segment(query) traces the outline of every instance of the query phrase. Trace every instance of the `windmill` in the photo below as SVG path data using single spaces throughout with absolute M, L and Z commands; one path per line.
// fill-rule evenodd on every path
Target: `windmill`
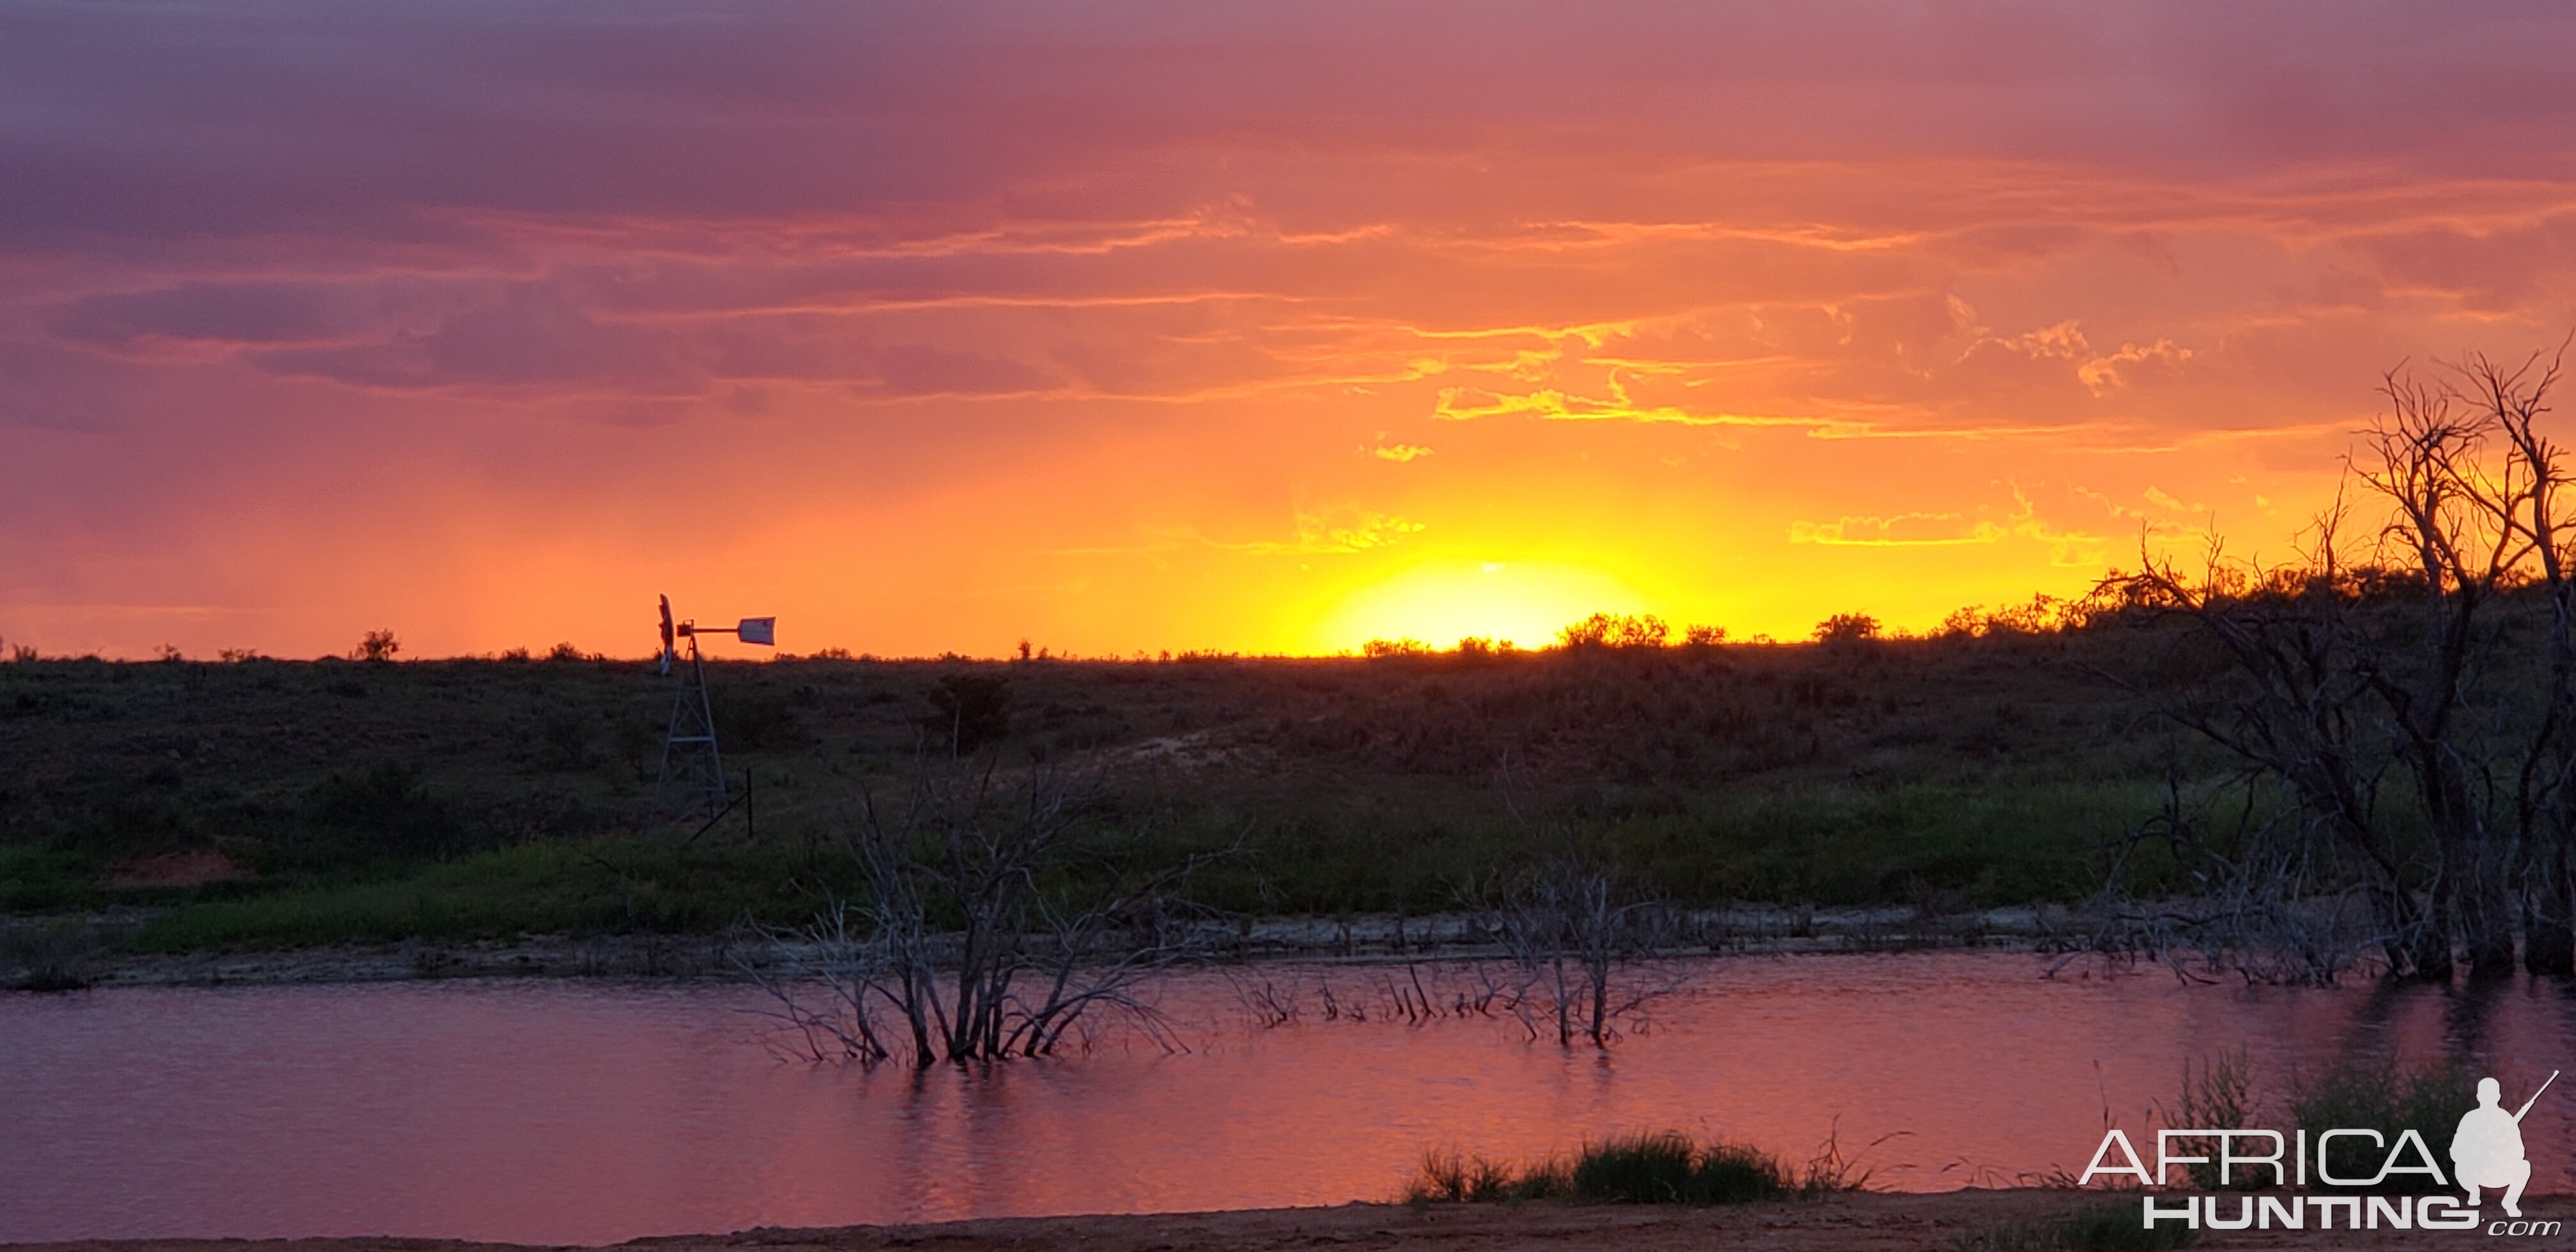
M 691 620 L 674 621 L 668 596 L 660 596 L 660 673 L 678 678 L 657 791 L 666 800 L 680 803 L 684 812 L 720 813 L 728 807 L 727 789 L 698 642 L 700 634 L 732 634 L 742 642 L 762 646 L 775 645 L 775 617 L 742 618 L 735 627 L 698 626 Z M 680 666 L 675 644 L 682 638 L 690 643 L 685 668 Z

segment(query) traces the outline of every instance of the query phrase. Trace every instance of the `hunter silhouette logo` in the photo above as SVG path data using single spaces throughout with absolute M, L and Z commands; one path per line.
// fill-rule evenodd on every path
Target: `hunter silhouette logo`
M 2355 1128 L 2299 1129 L 2293 1134 L 2263 1128 L 2162 1128 L 2155 1132 L 2155 1168 L 2151 1173 L 2123 1130 L 2109 1129 L 2077 1184 L 2088 1185 L 2097 1177 L 2133 1178 L 2145 1188 L 2164 1187 L 2171 1166 L 2213 1166 L 2221 1190 L 2247 1182 L 2305 1189 L 2313 1182 L 2331 1187 L 2367 1188 L 2412 1175 L 2440 1190 L 2455 1185 L 2465 1191 L 2465 1201 L 2443 1193 L 2407 1195 L 2201 1194 L 2165 1200 L 2151 1193 L 2143 1198 L 2143 1220 L 2150 1231 L 2163 1222 L 2198 1229 L 2411 1229 L 2477 1229 L 2481 1191 L 2500 1191 L 2499 1204 L 2509 1221 L 2488 1222 L 2488 1235 L 2557 1234 L 2560 1222 L 2521 1220 L 2520 1199 L 2533 1174 L 2520 1128 L 2524 1118 L 2560 1075 L 2555 1070 L 2517 1110 L 2501 1107 L 2502 1085 L 2491 1076 L 2476 1085 L 2478 1104 L 2462 1116 L 2451 1139 L 2449 1177 L 2418 1129 L 2405 1128 L 2392 1139 L 2379 1129 Z M 2383 1156 L 2375 1174 L 2344 1176 L 2332 1168 L 2353 1166 L 2352 1147 L 2330 1157 L 2328 1148 L 2338 1140 L 2365 1140 Z
M 2519 1127 L 2522 1119 L 2559 1074 L 2556 1070 L 2517 1111 L 2507 1115 L 2500 1107 L 2501 1084 L 2494 1077 L 2481 1078 L 2477 1088 L 2479 1106 L 2461 1117 L 2450 1150 L 2457 1180 L 2466 1190 L 2466 1205 L 2477 1207 L 2481 1188 L 2502 1188 L 2505 1192 L 2500 1202 L 2506 1215 L 2520 1217 L 2519 1199 L 2532 1174 Z

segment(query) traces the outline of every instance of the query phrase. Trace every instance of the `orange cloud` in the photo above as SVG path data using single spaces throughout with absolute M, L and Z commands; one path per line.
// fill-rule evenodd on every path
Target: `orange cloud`
M 653 593 L 760 605 L 799 640 L 876 651 L 1331 647 L 1405 614 L 1466 632 L 1487 611 L 1519 631 L 1572 596 L 1783 637 L 1853 607 L 1919 627 L 1957 606 L 2076 589 L 2134 546 L 2216 521 L 2250 549 L 2283 546 L 2324 496 L 2379 369 L 2403 358 L 2554 344 L 2576 317 L 2576 177 L 2555 154 L 2576 110 L 2555 84 L 2576 20 L 2563 14 L 2160 5 L 1606 10 L 1575 28 L 1536 6 L 1223 10 L 1124 0 L 1090 9 L 1079 33 L 1043 6 L 881 11 L 756 0 L 718 20 L 662 0 L 572 0 L 540 10 L 381 6 L 315 14 L 248 2 L 209 9 L 53 9 L 0 46 L 0 448 L 0 572 L 0 636 L 54 650 L 322 653 L 388 624 L 420 655 L 554 642 L 626 649 Z M 1485 567 L 1553 572 L 1498 592 Z

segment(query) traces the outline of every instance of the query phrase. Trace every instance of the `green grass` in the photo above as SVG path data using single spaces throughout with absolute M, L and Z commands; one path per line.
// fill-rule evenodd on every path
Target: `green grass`
M 99 907 L 108 902 L 109 894 L 97 881 L 98 869 L 95 859 L 70 849 L 40 845 L 0 845 L 0 913 L 48 913 Z
M 1561 814 L 1542 824 L 1514 820 L 1496 797 L 1433 781 L 1406 797 L 1345 797 L 1340 805 L 1264 819 L 1257 805 L 1185 815 L 1183 829 L 1167 838 L 1173 849 L 1205 850 L 1240 835 L 1248 859 L 1206 879 L 1211 902 L 1223 907 L 1301 912 L 1426 912 L 1456 907 L 1458 887 L 1575 839 L 1602 854 L 1636 882 L 1679 902 L 1700 906 L 1742 899 L 1826 905 L 1912 904 L 1934 895 L 1978 907 L 2078 899 L 2093 886 L 2093 838 L 2126 827 L 2154 809 L 2155 789 L 2147 783 L 2012 781 L 1981 787 L 1923 783 L 1879 787 L 1836 782 L 1680 796 L 1648 811 Z M 1273 809 L 1295 810 L 1296 800 L 1284 798 Z
M 943 680 L 968 671 L 1003 682 L 1010 709 L 1000 759 L 1100 763 L 1105 782 L 1089 819 L 1099 873 L 1223 847 L 1242 852 L 1198 879 L 1204 901 L 1231 912 L 1316 915 L 1451 910 L 1476 882 L 1574 842 L 1599 855 L 1637 887 L 1684 903 L 1996 905 L 2076 899 L 2092 886 L 2091 846 L 2152 812 L 2165 759 L 2190 745 L 2139 731 L 2138 709 L 2080 671 L 2086 657 L 2119 641 L 2028 638 L 1846 650 L 1737 647 L 1460 658 L 985 663 L 812 660 L 711 666 L 729 767 L 757 783 L 757 833 L 730 822 L 683 849 L 686 828 L 660 821 L 652 788 L 670 687 L 641 662 L 590 661 L 0 663 L 0 917 L 143 910 L 155 915 L 131 941 L 151 952 L 562 932 L 715 930 L 747 912 L 778 923 L 802 920 L 822 885 L 850 885 L 832 833 L 850 820 L 860 786 L 899 791 Z M 156 857 L 225 854 L 244 875 L 198 886 L 117 886 Z
M 2114 827 L 2145 791 L 2069 784 L 2003 795 L 1924 786 L 1881 792 L 1834 786 L 1796 794 L 1698 798 L 1687 813 L 1581 819 L 1555 829 L 1514 822 L 1465 793 L 1448 813 L 1332 813 L 1228 824 L 1224 812 L 1147 821 L 1144 839 L 1117 839 L 1105 860 L 1138 863 L 1241 842 L 1241 854 L 1202 873 L 1193 893 L 1210 906 L 1241 913 L 1437 912 L 1459 907 L 1458 890 L 1505 866 L 1537 858 L 1568 836 L 1593 842 L 1639 884 L 1690 905 L 1746 899 L 1835 905 L 1943 900 L 1978 906 L 2076 898 L 2086 887 L 2087 832 Z M 831 842 L 789 830 L 746 845 L 736 829 L 681 850 L 676 834 L 531 842 L 437 859 L 376 861 L 192 890 L 101 888 L 81 856 L 45 848 L 0 848 L 0 898 L 27 912 L 126 903 L 166 907 L 133 941 L 150 952 L 400 940 L 505 938 L 516 932 L 715 931 L 747 914 L 782 923 L 811 913 L 819 884 L 856 889 L 847 861 Z
M 812 887 L 835 877 L 775 858 L 743 854 L 707 855 L 663 843 L 596 840 L 575 843 L 535 844 L 478 853 L 381 878 L 280 888 L 238 899 L 189 903 L 147 921 L 124 946 L 141 952 L 176 952 L 428 939 L 454 941 L 505 939 L 524 933 L 574 934 L 715 932 L 747 915 L 787 918 L 810 914 L 820 902 Z

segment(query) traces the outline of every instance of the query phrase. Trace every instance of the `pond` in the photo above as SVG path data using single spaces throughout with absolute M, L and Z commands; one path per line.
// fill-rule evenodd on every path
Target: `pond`
M 1697 963 L 1692 980 L 1607 1052 L 1536 1042 L 1511 1018 L 1385 1019 L 1379 981 L 1404 969 L 1280 966 L 1173 978 L 1159 993 L 1189 1050 L 1169 1053 L 1120 1035 L 1061 1059 L 920 1073 L 782 1059 L 756 992 L 735 985 L 473 982 L 213 989 L 130 989 L 0 997 L 0 1241 L 122 1237 L 391 1235 L 591 1244 L 653 1234 L 991 1216 L 1309 1205 L 1396 1197 L 1426 1147 L 1449 1144 L 1504 1157 L 1532 1157 L 1621 1130 L 1670 1127 L 1735 1137 L 1802 1159 L 1832 1133 L 1889 1189 L 1938 1190 L 2084 1166 L 2108 1120 L 2136 1132 L 2176 1089 L 2183 1061 L 2244 1047 L 2266 1086 L 2341 1058 L 2461 1054 L 2506 1079 L 2509 1104 L 2571 1056 L 2576 1000 L 2550 981 L 2516 979 L 2481 988 L 2184 986 L 2162 971 L 2046 977 L 2028 954 L 1733 957 Z M 2567 1189 L 2575 1095 L 2563 1081 L 2525 1123 L 2538 1191 Z M 1243 1002 L 1236 978 L 1303 988 L 1302 1017 L 1264 1029 Z M 1324 1017 L 1317 985 L 1371 1017 Z

